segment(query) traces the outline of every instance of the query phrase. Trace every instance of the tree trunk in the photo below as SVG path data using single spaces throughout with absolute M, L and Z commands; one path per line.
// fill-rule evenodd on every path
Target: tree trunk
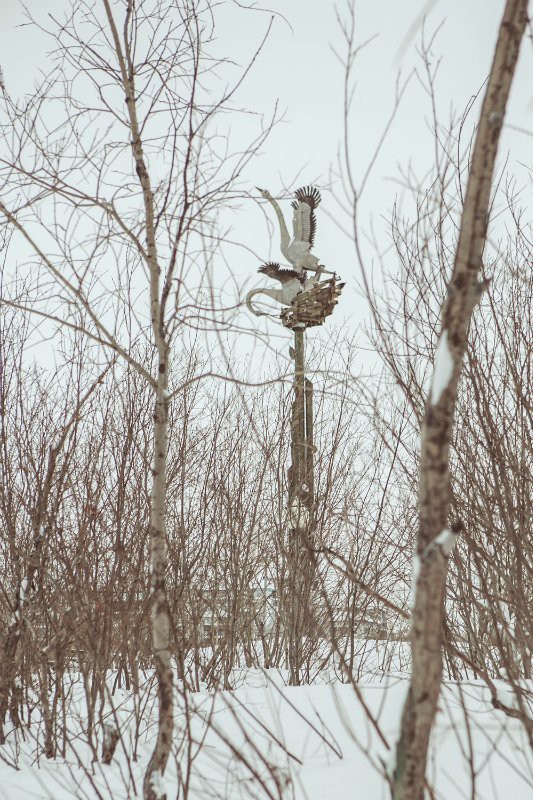
M 153 648 L 158 685 L 159 719 L 157 741 L 144 780 L 144 800 L 165 800 L 166 796 L 161 788 L 162 778 L 168 759 L 172 742 L 173 722 L 173 677 L 170 653 L 170 623 L 165 581 L 166 573 L 166 528 L 165 517 L 166 495 L 166 469 L 168 429 L 167 365 L 165 360 L 160 362 L 158 382 L 154 426 L 153 482 L 152 486 L 150 532 L 151 564 L 151 609 Z
M 442 311 L 442 328 L 436 353 L 432 383 L 422 427 L 419 493 L 419 527 L 415 560 L 416 596 L 412 618 L 411 642 L 412 652 L 412 678 L 402 715 L 400 735 L 396 750 L 396 761 L 392 779 L 393 800 L 423 800 L 428 744 L 437 706 L 442 676 L 442 641 L 447 562 L 462 524 L 456 522 L 449 530 L 448 517 L 450 493 L 449 453 L 459 378 L 472 314 L 486 284 L 478 280 L 486 237 L 492 181 L 497 150 L 511 84 L 527 19 L 527 0 L 507 0 L 483 104 L 472 157 L 453 272 Z

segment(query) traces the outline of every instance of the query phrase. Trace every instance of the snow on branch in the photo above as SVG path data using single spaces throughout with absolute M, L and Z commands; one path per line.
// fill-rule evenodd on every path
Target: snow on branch
M 421 560 L 416 554 L 413 563 L 413 582 L 415 585 L 421 565 L 420 561 L 431 555 L 437 548 L 445 558 L 449 557 L 453 550 L 457 541 L 458 534 L 445 527 L 434 539 L 432 539 L 424 549 L 422 553 Z
M 457 534 L 446 527 L 434 540 L 436 546 L 439 547 L 445 557 L 449 557 L 455 546 L 457 539 Z
M 150 777 L 150 786 L 156 798 L 165 798 L 166 794 L 163 776 L 160 770 L 155 770 Z
M 433 374 L 431 386 L 431 404 L 436 405 L 439 401 L 442 395 L 452 378 L 454 365 L 453 357 L 448 346 L 448 333 L 445 329 L 441 334 L 435 354 Z
M 22 606 L 25 601 L 28 588 L 29 588 L 29 580 L 26 576 L 22 581 L 20 585 L 19 592 L 19 607 Z

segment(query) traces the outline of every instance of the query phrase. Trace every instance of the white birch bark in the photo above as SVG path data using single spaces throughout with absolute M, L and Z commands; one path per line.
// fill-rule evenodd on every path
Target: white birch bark
M 442 326 L 430 396 L 426 405 L 421 435 L 421 454 L 419 492 L 419 525 L 417 548 L 419 563 L 411 633 L 412 659 L 412 677 L 402 716 L 400 736 L 396 748 L 395 767 L 391 783 L 393 800 L 423 800 L 428 746 L 442 680 L 442 642 L 445 592 L 448 558 L 461 526 L 459 521 L 449 530 L 448 518 L 450 495 L 449 454 L 458 386 L 472 313 L 485 287 L 479 276 L 486 237 L 492 181 L 499 140 L 512 81 L 527 20 L 527 0 L 507 0 L 483 103 L 471 163 L 454 266 L 447 297 L 442 310 Z
M 173 728 L 173 677 L 170 654 L 170 623 L 166 591 L 166 528 L 165 521 L 167 482 L 166 474 L 168 435 L 168 399 L 169 345 L 166 340 L 162 297 L 160 283 L 161 270 L 158 260 L 156 243 L 154 198 L 144 153 L 138 117 L 133 66 L 128 41 L 121 42 L 114 20 L 109 0 L 103 0 L 119 65 L 131 133 L 131 145 L 137 174 L 143 195 L 145 219 L 146 249 L 149 274 L 150 314 L 153 342 L 157 350 L 158 362 L 153 439 L 153 476 L 151 496 L 150 522 L 151 615 L 153 652 L 157 677 L 159 707 L 157 740 L 145 775 L 143 788 L 145 800 L 165 800 L 165 795 L 155 791 L 155 776 L 164 774 L 171 748 Z M 134 11 L 132 0 L 128 0 L 124 30 L 128 29 L 129 20 Z

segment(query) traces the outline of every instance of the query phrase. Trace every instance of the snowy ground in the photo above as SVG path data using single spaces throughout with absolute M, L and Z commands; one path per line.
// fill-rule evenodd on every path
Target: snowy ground
M 246 670 L 234 676 L 237 687 L 233 692 L 200 692 L 188 695 L 189 714 L 185 713 L 183 697 L 176 715 L 177 729 L 175 754 L 164 779 L 168 800 L 184 797 L 183 784 L 189 782 L 189 799 L 206 798 L 260 798 L 326 800 L 384 800 L 389 797 L 385 771 L 393 763 L 386 744 L 393 745 L 397 734 L 400 712 L 406 688 L 406 677 L 399 674 L 374 675 L 358 683 L 359 699 L 351 686 L 337 683 L 297 687 L 286 687 L 281 671 Z M 443 686 L 432 744 L 428 776 L 439 800 L 492 799 L 532 800 L 533 794 L 533 756 L 522 724 L 491 708 L 489 693 L 480 682 L 470 681 L 457 684 L 448 682 Z M 143 699 L 148 701 L 139 730 L 137 761 L 132 758 L 135 747 L 135 720 L 132 696 L 119 689 L 112 698 L 122 735 L 112 764 L 91 763 L 91 753 L 81 732 L 84 717 L 81 686 L 74 683 L 68 723 L 70 743 L 66 757 L 47 762 L 35 744 L 43 732 L 34 724 L 28 737 L 10 735 L 7 745 L 0 749 L 0 799 L 27 800 L 34 798 L 100 798 L 118 800 L 142 796 L 142 778 L 156 728 L 143 722 L 151 717 L 151 695 L 147 690 Z

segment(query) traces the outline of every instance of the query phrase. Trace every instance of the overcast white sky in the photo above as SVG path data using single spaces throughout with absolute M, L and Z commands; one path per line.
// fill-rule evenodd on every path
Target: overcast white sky
M 272 134 L 248 174 L 250 191 L 257 184 L 278 193 L 283 184 L 295 187 L 314 181 L 323 189 L 323 206 L 335 215 L 336 207 L 327 191 L 328 175 L 342 141 L 342 68 L 331 49 L 344 50 L 333 3 L 326 0 L 265 0 L 265 6 L 283 16 L 275 19 L 270 39 L 239 98 L 240 105 L 268 114 L 277 101 L 286 120 Z M 433 48 L 435 58 L 442 58 L 437 83 L 440 119 L 446 121 L 452 111 L 461 112 L 471 96 L 479 90 L 488 73 L 504 0 L 361 0 L 356 4 L 357 42 L 377 36 L 358 57 L 355 69 L 357 81 L 350 146 L 356 172 L 363 174 L 392 107 L 398 70 L 405 75 L 419 62 L 415 51 L 420 42 L 422 18 L 427 12 L 426 29 L 430 32 L 443 23 Z M 361 206 L 363 227 L 388 214 L 398 193 L 398 166 L 410 162 L 420 176 L 431 166 L 433 153 L 429 101 L 423 90 L 415 80 L 410 83 L 396 120 L 378 160 Z M 37 71 L 47 69 L 47 41 L 37 31 L 17 26 L 23 19 L 19 0 L 1 0 L 0 59 L 9 89 L 17 95 L 30 90 Z M 531 164 L 532 136 L 512 128 L 533 131 L 533 61 L 530 41 L 524 41 L 517 77 L 514 84 L 500 155 L 501 160 L 510 153 L 509 171 L 517 173 L 531 201 L 531 175 L 521 164 Z M 316 253 L 327 266 L 334 268 L 349 282 L 334 321 L 354 326 L 365 310 L 354 289 L 356 272 L 350 244 L 323 212 L 319 215 Z M 220 14 L 218 31 L 220 51 L 245 64 L 265 30 L 270 16 L 264 9 L 246 14 L 229 1 Z M 275 241 L 271 252 L 261 210 L 251 201 L 234 222 L 234 238 L 242 239 L 266 257 L 280 255 Z M 241 251 L 235 253 L 235 272 L 257 286 L 265 282 L 253 275 L 258 265 Z M 68 0 L 29 1 L 29 6 L 41 15 L 44 8 L 57 15 L 68 6 Z M 235 133 L 238 139 L 243 118 L 235 117 Z M 344 3 L 338 2 L 339 14 L 344 15 Z

